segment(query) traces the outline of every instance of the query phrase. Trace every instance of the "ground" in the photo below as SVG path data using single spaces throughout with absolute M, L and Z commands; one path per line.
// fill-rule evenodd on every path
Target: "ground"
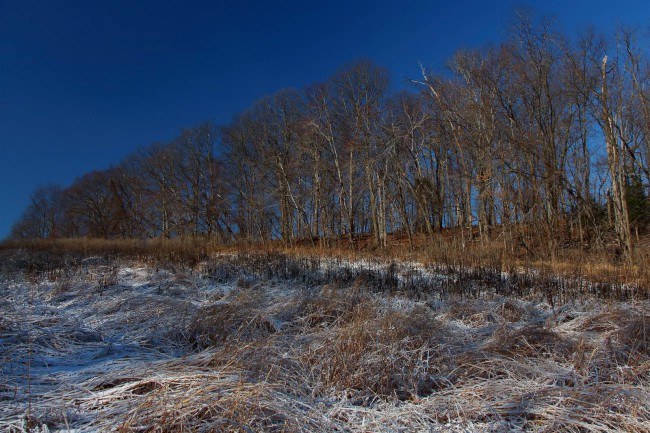
M 18 264 L 4 266 L 0 286 L 0 429 L 7 431 L 240 431 L 440 432 L 561 431 L 650 431 L 650 305 L 648 301 L 603 299 L 588 289 L 554 299 L 544 287 L 522 291 L 520 275 L 467 273 L 416 264 L 249 255 L 217 255 L 193 264 L 157 263 L 146 260 L 91 257 L 44 270 Z

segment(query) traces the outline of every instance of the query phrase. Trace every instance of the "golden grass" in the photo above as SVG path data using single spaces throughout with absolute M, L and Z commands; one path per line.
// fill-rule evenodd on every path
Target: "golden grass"
M 542 249 L 529 251 L 517 246 L 515 240 L 505 244 L 502 239 L 503 233 L 494 235 L 492 241 L 474 240 L 462 240 L 457 230 L 451 229 L 428 238 L 423 235 L 416 235 L 411 246 L 398 236 L 390 236 L 388 246 L 380 249 L 365 238 L 361 238 L 353 246 L 347 241 L 330 241 L 331 247 L 312 246 L 310 242 L 299 242 L 289 246 L 279 241 L 270 241 L 263 244 L 235 243 L 225 245 L 212 240 L 202 238 L 106 239 L 82 238 L 35 240 L 11 240 L 0 243 L 0 251 L 21 248 L 58 254 L 69 253 L 90 256 L 139 258 L 159 262 L 195 265 L 213 254 L 274 253 L 302 256 L 327 257 L 353 260 L 364 259 L 414 261 L 426 264 L 444 265 L 467 268 L 482 268 L 498 271 L 512 272 L 520 269 L 533 270 L 544 275 L 583 279 L 593 282 L 619 285 L 632 285 L 650 290 L 650 242 L 645 238 L 637 242 L 632 259 L 628 262 L 623 261 L 607 248 L 582 249 L 569 245 L 559 249 L 551 257 Z

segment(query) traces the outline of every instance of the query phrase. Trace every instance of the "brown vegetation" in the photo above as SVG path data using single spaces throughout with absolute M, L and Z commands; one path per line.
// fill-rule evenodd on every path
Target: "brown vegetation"
M 177 269 L 166 268 L 163 262 L 132 258 L 80 260 L 63 273 L 40 274 L 29 281 L 30 267 L 20 263 L 31 258 L 24 250 L 4 251 L 3 278 L 14 283 L 3 288 L 0 357 L 16 371 L 5 370 L 0 397 L 12 405 L 0 406 L 0 422 L 11 431 L 20 431 L 19 412 L 26 397 L 21 367 L 32 359 L 31 430 L 47 425 L 50 429 L 70 425 L 86 430 L 153 431 L 295 432 L 300 431 L 510 431 L 648 431 L 650 420 L 650 357 L 648 331 L 650 311 L 647 301 L 598 299 L 599 292 L 571 292 L 571 297 L 552 306 L 546 300 L 543 276 L 533 278 L 525 295 L 513 297 L 485 288 L 487 274 L 467 273 L 462 282 L 476 289 L 444 289 L 446 282 L 460 278 L 460 270 L 448 273 L 412 264 L 321 258 L 262 253 L 219 254 L 197 264 L 169 263 Z M 50 375 L 41 358 L 54 365 L 67 356 L 94 361 L 64 375 Z M 412 290 L 408 279 L 420 272 L 432 272 L 433 285 L 420 292 Z M 130 352 L 111 362 L 115 335 Z M 96 276 L 108 272 L 116 275 L 108 285 Z M 106 367 L 92 367 L 107 358 Z M 70 374 L 75 385 L 65 382 Z M 8 274 L 8 265 L 18 267 Z M 397 288 L 389 281 L 400 280 Z

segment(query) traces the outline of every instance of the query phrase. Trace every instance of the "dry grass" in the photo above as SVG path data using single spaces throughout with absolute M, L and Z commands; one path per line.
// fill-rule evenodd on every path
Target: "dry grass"
M 520 299 L 504 293 L 510 283 L 480 273 L 461 281 L 481 289 L 451 291 L 448 287 L 459 283 L 460 271 L 412 265 L 324 259 L 292 261 L 274 254 L 221 256 L 197 264 L 165 268 L 161 263 L 131 259 L 84 261 L 47 279 L 28 270 L 3 274 L 0 296 L 0 429 L 17 432 L 74 428 L 80 431 L 153 432 L 213 431 L 218 432 L 356 432 L 435 431 L 450 432 L 491 431 L 650 432 L 650 305 L 647 301 L 605 302 L 586 292 L 583 298 L 549 305 L 543 287 Z M 412 282 L 429 284 L 427 290 L 413 290 Z M 33 406 L 30 420 L 24 418 L 29 400 Z M 488 284 L 504 284 L 500 291 L 487 289 Z
M 301 361 L 307 365 L 318 386 L 317 392 L 337 391 L 359 396 L 362 401 L 370 400 L 378 396 L 393 397 L 403 400 L 420 395 L 429 395 L 432 391 L 427 383 L 427 376 L 431 367 L 430 362 L 435 354 L 441 327 L 434 319 L 432 313 L 422 306 L 416 306 L 406 310 L 389 306 L 383 306 L 375 301 L 367 301 L 356 305 L 349 320 L 337 323 L 334 327 L 316 335 L 301 356 Z
M 266 312 L 262 309 L 260 304 L 261 300 L 257 293 L 246 290 L 241 290 L 221 302 L 204 307 L 198 310 L 188 329 L 188 338 L 190 343 L 197 348 L 204 348 L 235 341 L 242 343 L 264 338 L 278 330 L 273 320 L 266 316 Z
M 557 357 L 564 359 L 570 354 L 575 353 L 575 342 L 569 340 L 561 336 L 556 332 L 540 325 L 532 325 L 517 329 L 500 328 L 493 336 L 492 341 L 486 347 L 487 350 L 508 358 Z
M 607 285 L 612 292 L 607 296 L 616 296 L 618 291 L 631 287 L 641 289 L 633 295 L 646 300 L 650 295 L 650 267 L 646 266 L 650 259 L 650 235 L 646 235 L 636 243 L 633 256 L 629 262 L 622 261 L 612 248 L 591 246 L 581 248 L 570 241 L 550 255 L 543 245 L 531 246 L 527 249 L 505 228 L 496 228 L 490 240 L 470 239 L 455 229 L 449 229 L 431 236 L 415 235 L 411 245 L 397 234 L 389 236 L 388 246 L 379 249 L 366 237 L 361 237 L 351 245 L 348 240 L 327 240 L 328 247 L 314 246 L 309 242 L 297 242 L 289 246 L 279 241 L 270 241 L 263 244 L 236 243 L 225 245 L 212 240 L 200 238 L 170 239 L 102 239 L 84 238 L 40 240 L 5 241 L 0 244 L 0 252 L 20 248 L 40 253 L 45 262 L 33 261 L 28 265 L 35 271 L 47 271 L 53 262 L 59 262 L 61 258 L 51 256 L 73 255 L 85 257 L 96 256 L 111 259 L 119 257 L 139 260 L 171 267 L 194 267 L 213 254 L 274 253 L 296 256 L 326 257 L 351 260 L 368 259 L 412 261 L 460 269 L 479 269 L 497 273 L 521 270 L 533 271 L 541 277 L 555 278 L 560 276 L 573 282 L 576 287 L 583 281 Z M 530 228 L 521 227 L 517 229 L 531 232 Z

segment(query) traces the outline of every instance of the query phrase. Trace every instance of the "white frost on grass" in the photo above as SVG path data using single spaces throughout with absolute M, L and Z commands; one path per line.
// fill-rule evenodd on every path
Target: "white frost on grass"
M 470 300 L 410 299 L 397 293 L 367 293 L 360 287 L 307 287 L 297 282 L 242 277 L 217 283 L 194 271 L 180 272 L 133 264 L 112 267 L 94 258 L 75 276 L 54 281 L 0 283 L 0 429 L 7 431 L 152 431 L 162 422 L 169 430 L 399 432 L 456 432 L 533 430 L 650 431 L 650 357 L 643 331 L 650 309 L 647 303 L 606 305 L 594 300 L 551 307 L 541 302 L 496 296 Z M 397 264 L 392 273 L 416 272 L 419 277 L 443 282 L 447 276 L 421 266 Z M 388 273 L 381 263 L 329 262 L 324 258 L 321 267 L 347 266 Z M 626 335 L 640 335 L 638 343 Z

